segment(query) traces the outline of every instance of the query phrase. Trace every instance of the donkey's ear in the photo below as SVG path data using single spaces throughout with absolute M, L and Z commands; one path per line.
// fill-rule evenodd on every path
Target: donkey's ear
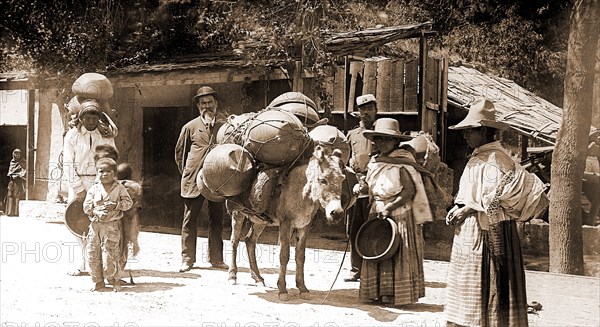
M 340 159 L 342 158 L 342 151 L 339 149 L 334 149 L 333 153 L 332 151 L 332 156 L 334 156 Z
M 339 165 L 341 169 L 344 169 L 344 163 L 342 159 L 342 151 L 338 149 L 334 149 L 332 153 L 332 159 L 334 159 Z
M 315 158 L 321 161 L 324 159 L 324 150 L 322 146 L 320 145 L 316 145 L 314 150 L 314 154 Z

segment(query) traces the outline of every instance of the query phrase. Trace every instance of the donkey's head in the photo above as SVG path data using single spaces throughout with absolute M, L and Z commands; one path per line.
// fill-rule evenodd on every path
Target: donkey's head
M 332 221 L 342 217 L 344 212 L 341 202 L 342 188 L 345 176 L 342 169 L 343 165 L 341 158 L 342 153 L 338 150 L 330 150 L 319 145 L 317 145 L 309 162 L 306 172 L 307 183 L 304 187 L 303 193 L 305 197 L 309 197 L 313 202 L 318 203 L 325 211 L 326 217 L 328 221 Z

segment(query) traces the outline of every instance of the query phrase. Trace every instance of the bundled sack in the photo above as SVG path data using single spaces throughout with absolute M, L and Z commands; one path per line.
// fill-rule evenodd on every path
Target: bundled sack
M 251 154 L 247 150 L 240 146 L 235 144 L 218 144 L 208 152 L 205 158 L 202 169 L 202 178 L 205 185 L 213 192 L 221 196 L 226 197 L 238 195 L 248 188 L 255 176 L 256 172 L 254 160 Z
M 94 99 L 103 100 L 112 98 L 114 93 L 112 84 L 104 75 L 96 73 L 84 73 L 73 83 L 72 88 L 73 93 L 82 98 L 87 99 Z
M 346 137 L 341 131 L 334 126 L 330 125 L 320 125 L 312 129 L 309 133 L 310 138 L 317 144 L 329 149 L 332 151 L 335 149 L 339 149 L 342 154 L 342 160 L 345 166 L 347 165 L 350 157 L 350 146 Z
M 274 165 L 284 165 L 289 163 L 303 153 L 310 139 L 301 121 L 292 113 L 273 108 L 262 111 L 255 116 L 248 122 L 248 126 L 244 132 L 243 139 L 243 147 L 252 153 L 255 159 L 261 162 Z
M 404 145 L 410 145 L 414 149 L 415 153 L 415 157 L 416 161 L 428 170 L 435 173 L 438 168 L 438 165 L 441 163 L 440 150 L 438 146 L 434 141 L 431 135 L 422 131 L 418 135 L 409 141 L 401 143 Z
M 217 132 L 216 139 L 217 144 L 227 144 L 225 143 L 243 145 L 243 132 L 247 123 L 250 119 L 256 115 L 256 113 L 246 113 L 239 115 L 230 115 Z
M 268 106 L 268 108 L 278 108 L 293 114 L 307 127 L 311 127 L 320 121 L 317 111 L 317 106 L 314 101 L 307 96 L 299 92 L 286 92 L 276 97 Z
M 259 214 L 264 213 L 268 208 L 275 193 L 278 189 L 278 185 L 280 174 L 285 170 L 284 166 L 264 169 L 259 171 L 248 189 L 241 194 L 239 198 L 244 206 Z

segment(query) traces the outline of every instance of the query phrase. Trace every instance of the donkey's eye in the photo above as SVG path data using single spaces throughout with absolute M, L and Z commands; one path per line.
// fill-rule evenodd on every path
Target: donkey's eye
M 319 183 L 320 183 L 324 185 L 327 185 L 328 183 L 329 182 L 325 179 L 321 178 L 318 179 Z

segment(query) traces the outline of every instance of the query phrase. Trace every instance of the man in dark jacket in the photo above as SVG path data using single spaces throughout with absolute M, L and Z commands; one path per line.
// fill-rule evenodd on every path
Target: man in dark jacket
M 211 145 L 215 143 L 216 134 L 220 126 L 215 119 L 218 106 L 217 92 L 210 87 L 204 86 L 199 88 L 196 95 L 193 99 L 193 105 L 198 108 L 200 115 L 183 126 L 175 149 L 175 160 L 182 175 L 181 182 L 181 195 L 184 201 L 184 212 L 182 228 L 182 265 L 179 271 L 184 272 L 191 269 L 196 260 L 197 220 L 205 199 L 201 194 L 196 181 L 197 176 Z M 222 233 L 223 207 L 222 203 L 208 201 L 208 247 L 209 251 L 208 258 L 212 266 L 219 269 L 227 269 L 228 267 L 223 261 L 223 248 Z
M 377 111 L 377 102 L 375 96 L 371 94 L 367 94 L 357 97 L 356 101 L 359 113 L 360 123 L 357 127 L 349 131 L 347 136 L 351 149 L 351 156 L 348 164 L 359 177 L 359 183 L 356 191 L 358 196 L 357 200 L 351 211 L 351 213 L 347 218 L 347 232 L 351 246 L 350 250 L 351 256 L 351 275 L 343 280 L 350 282 L 357 282 L 360 278 L 360 271 L 362 264 L 362 259 L 357 252 L 355 239 L 359 229 L 368 218 L 370 207 L 369 202 L 368 189 L 359 186 L 364 185 L 364 177 L 367 171 L 367 165 L 371 157 L 372 149 L 372 142 L 363 136 L 363 131 L 374 129 Z

